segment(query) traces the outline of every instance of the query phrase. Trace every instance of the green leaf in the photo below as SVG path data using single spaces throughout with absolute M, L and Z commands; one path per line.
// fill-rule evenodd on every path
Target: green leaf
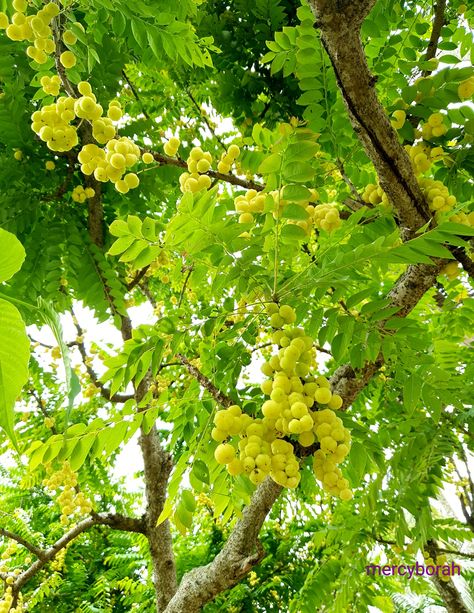
M 192 470 L 193 475 L 200 481 L 209 485 L 210 481 L 209 469 L 207 465 L 204 461 L 198 459 L 194 463 Z
M 277 172 L 280 170 L 281 162 L 282 159 L 280 154 L 274 153 L 269 156 L 263 160 L 258 169 L 258 173 L 267 174 Z
M 7 301 L 0 299 L 0 426 L 16 446 L 16 440 L 13 427 L 14 421 L 14 406 L 23 386 L 27 382 L 28 376 L 29 347 L 30 343 L 26 333 L 25 325 L 18 310 Z
M 0 228 L 0 283 L 10 279 L 21 267 L 25 258 L 25 251 L 22 245 L 15 235 Z

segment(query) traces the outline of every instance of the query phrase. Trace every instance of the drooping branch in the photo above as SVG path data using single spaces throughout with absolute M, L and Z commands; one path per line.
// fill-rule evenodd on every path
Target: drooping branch
M 111 402 L 123 403 L 130 399 L 134 398 L 134 394 L 111 394 L 110 390 L 103 384 L 97 374 L 88 362 L 88 355 L 83 340 L 76 340 L 75 344 L 78 348 L 84 365 L 89 376 L 94 385 L 99 389 L 101 395 L 107 400 Z M 75 317 L 74 318 L 74 323 L 78 334 L 78 338 L 82 339 L 84 335 L 84 331 L 83 329 Z
M 222 549 L 212 562 L 207 565 L 193 569 L 184 575 L 178 590 L 166 608 L 164 613 L 196 613 L 202 609 L 203 605 L 213 599 L 216 595 L 238 583 L 263 557 L 264 552 L 258 540 L 260 530 L 271 508 L 283 489 L 268 476 L 254 493 L 248 506 L 244 509 L 242 518 L 238 520 L 228 540 Z
M 39 547 L 36 546 L 21 536 L 9 530 L 4 528 L 0 528 L 0 536 L 13 540 L 27 549 L 37 557 L 40 559 L 42 559 L 44 555 L 44 551 Z
M 374 87 L 375 79 L 369 70 L 360 37 L 360 27 L 364 19 L 374 4 L 376 0 L 343 1 L 337 0 L 311 0 L 310 3 L 321 31 L 321 40 L 331 62 L 354 129 L 376 169 L 380 183 L 389 198 L 404 228 L 404 238 L 409 238 L 414 231 L 426 223 L 431 217 L 412 168 L 408 155 L 399 142 L 397 135 L 377 97 Z
M 15 539 L 30 550 L 38 559 L 34 562 L 22 573 L 16 578 L 13 584 L 13 591 L 16 595 L 27 582 L 46 566 L 49 562 L 53 560 L 58 553 L 67 546 L 80 535 L 95 526 L 106 525 L 114 529 L 126 531 L 143 533 L 144 529 L 143 520 L 131 518 L 115 514 L 90 514 L 92 515 L 76 524 L 50 547 L 46 549 L 41 549 L 25 542 L 21 542 L 18 538 Z

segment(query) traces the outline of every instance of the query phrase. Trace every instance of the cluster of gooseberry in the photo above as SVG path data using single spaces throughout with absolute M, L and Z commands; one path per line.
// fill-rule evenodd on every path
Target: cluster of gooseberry
M 50 477 L 43 479 L 43 485 L 52 491 L 60 492 L 57 498 L 61 511 L 61 516 L 60 520 L 63 525 L 67 524 L 72 516 L 76 514 L 87 514 L 91 512 L 92 508 L 91 502 L 87 500 L 82 492 L 76 492 L 75 488 L 77 485 L 77 474 L 72 470 L 68 461 L 64 461 L 61 470 L 53 472 L 50 468 Z
M 447 557 L 445 554 L 435 555 L 434 559 L 429 552 L 423 552 L 423 556 L 425 561 L 425 567 L 430 566 L 444 566 L 447 562 Z M 443 572 L 437 574 L 439 579 L 445 582 L 450 582 L 450 573 L 443 574 Z
M 74 187 L 72 193 L 72 197 L 73 201 L 80 203 L 84 203 L 88 198 L 92 198 L 95 194 L 94 188 L 88 187 L 85 188 L 81 185 Z
M 32 122 L 31 126 L 33 130 L 47 145 L 51 150 L 61 152 L 68 151 L 78 144 L 78 137 L 76 128 L 69 123 L 75 118 L 74 105 L 74 98 L 64 97 L 58 98 L 56 102 L 45 106 L 40 110 L 36 111 L 32 114 Z
M 217 412 L 214 418 L 213 439 L 219 443 L 215 451 L 216 461 L 227 465 L 228 472 L 232 475 L 247 473 L 254 484 L 259 484 L 268 474 L 277 483 L 285 487 L 296 488 L 300 480 L 299 461 L 295 454 L 295 444 L 308 448 L 318 442 L 320 447 L 314 459 L 314 467 L 317 477 L 328 492 L 346 501 L 352 497 L 348 482 L 336 466 L 349 453 L 351 435 L 334 412 L 342 406 L 342 397 L 331 393 L 329 381 L 324 376 L 310 376 L 310 370 L 316 366 L 313 339 L 304 333 L 303 329 L 293 326 L 297 316 L 291 306 L 271 303 L 266 308 L 273 331 L 272 340 L 280 348 L 262 367 L 262 372 L 269 378 L 261 384 L 262 392 L 269 397 L 262 405 L 262 418 L 253 418 L 236 405 Z M 240 437 L 237 450 L 230 440 L 234 436 Z
M 236 145 L 231 145 L 226 152 L 222 154 L 217 167 L 218 172 L 223 173 L 228 173 L 235 161 L 240 155 L 240 148 Z
M 460 83 L 458 87 L 458 95 L 461 100 L 470 99 L 474 94 L 474 76 L 472 76 Z
M 26 50 L 27 55 L 38 64 L 43 64 L 48 60 L 48 55 L 54 52 L 55 46 L 50 25 L 52 19 L 58 15 L 59 11 L 59 7 L 54 1 L 47 4 L 35 14 L 30 15 L 26 15 L 28 4 L 27 0 L 13 0 L 13 8 L 17 11 L 13 14 L 11 23 L 9 23 L 6 13 L 0 13 L 0 28 L 6 30 L 7 37 L 14 41 L 28 41 L 32 43 Z
M 313 189 L 309 189 L 310 195 L 308 200 L 299 201 L 294 203 L 302 207 L 307 212 L 307 219 L 295 221 L 289 219 L 288 223 L 297 225 L 303 229 L 307 235 L 310 235 L 313 227 L 325 230 L 329 232 L 339 227 L 341 223 L 338 210 L 335 204 L 315 204 L 319 198 L 318 192 Z M 283 215 L 284 207 L 291 202 L 283 198 L 282 193 L 277 190 L 268 193 L 258 192 L 254 189 L 250 189 L 243 195 L 238 195 L 234 200 L 234 206 L 237 213 L 239 213 L 239 223 L 252 223 L 254 220 L 254 215 L 264 212 L 267 198 L 271 197 L 274 205 L 270 205 L 274 219 L 278 219 Z
M 340 227 L 342 222 L 341 221 L 338 208 L 333 204 L 320 204 L 312 208 L 313 210 L 312 218 L 313 216 L 313 222 L 316 228 L 325 230 L 330 232 Z
M 98 181 L 112 181 L 119 193 L 125 193 L 139 185 L 138 176 L 134 173 L 123 174 L 140 159 L 140 149 L 128 138 L 115 139 L 116 131 L 113 123 L 121 120 L 122 114 L 119 101 L 114 100 L 109 104 L 107 116 L 103 116 L 103 108 L 97 101 L 89 82 L 81 81 L 77 87 L 80 96 L 76 98 L 62 96 L 54 103 L 34 112 L 32 116 L 32 129 L 47 145 L 51 150 L 61 152 L 68 151 L 78 144 L 77 128 L 70 123 L 76 118 L 90 122 L 92 129 L 92 135 L 96 142 L 107 146 L 105 151 L 93 143 L 84 145 L 79 154 L 83 174 L 93 174 Z M 35 44 L 27 48 L 27 54 L 39 63 L 44 63 L 47 59 L 47 54 L 54 52 L 55 48 L 50 25 L 51 20 L 59 14 L 59 6 L 52 1 L 34 15 L 26 16 L 27 4 L 26 0 L 14 0 L 15 13 L 10 25 L 7 16 L 0 12 L 0 27 L 6 29 L 7 36 L 14 40 L 29 40 Z M 61 81 L 58 75 L 51 76 L 45 75 L 40 80 L 44 92 L 55 97 L 59 95 Z M 75 65 L 76 59 L 72 51 L 66 50 L 59 56 L 63 67 L 69 68 Z M 63 42 L 68 45 L 74 45 L 78 37 L 68 29 L 63 35 Z
M 51 95 L 55 97 L 59 96 L 60 89 L 61 85 L 61 81 L 58 75 L 54 75 L 51 77 L 45 75 L 40 78 L 41 87 L 46 94 Z
M 21 592 L 17 596 L 17 602 L 16 606 L 12 608 L 13 600 L 13 593 L 12 586 L 14 582 L 14 576 L 8 576 L 5 580 L 7 586 L 3 595 L 0 601 L 0 613 L 23 613 L 24 610 L 23 605 L 23 598 Z
M 23 599 L 20 592 L 17 596 L 17 602 L 16 607 L 12 608 L 13 600 L 13 592 L 12 587 L 15 581 L 15 577 L 21 574 L 21 568 L 16 568 L 12 569 L 8 567 L 7 562 L 11 560 L 14 555 L 18 550 L 17 542 L 11 541 L 1 555 L 0 572 L 6 575 L 4 579 L 6 586 L 5 590 L 0 600 L 0 613 L 23 613 Z M 27 557 L 25 561 L 27 564 L 31 563 L 31 558 Z
M 208 189 L 211 185 L 211 178 L 206 173 L 210 170 L 212 159 L 210 152 L 205 152 L 199 147 L 194 147 L 190 152 L 187 162 L 188 172 L 182 173 L 179 178 L 180 186 L 182 193 L 190 192 L 195 193 L 204 189 Z
M 430 115 L 426 123 L 422 127 L 421 134 L 424 140 L 428 140 L 439 137 L 443 136 L 447 132 L 448 128 L 444 123 L 445 116 L 441 112 L 437 112 Z
M 180 145 L 180 141 L 179 138 L 175 137 L 171 137 L 164 145 L 164 150 L 165 154 L 170 156 L 172 157 L 176 156 L 176 154 L 178 150 Z
M 136 164 L 140 156 L 140 148 L 127 137 L 120 137 L 122 138 L 109 140 L 105 150 L 94 144 L 90 144 L 84 145 L 79 153 L 78 158 L 81 164 L 81 170 L 85 175 L 89 175 L 93 174 L 96 180 L 103 182 L 111 181 L 115 184 L 115 188 L 121 193 L 126 193 L 131 189 L 137 187 L 139 183 L 139 177 L 134 173 L 128 173 L 124 174 L 126 170 Z

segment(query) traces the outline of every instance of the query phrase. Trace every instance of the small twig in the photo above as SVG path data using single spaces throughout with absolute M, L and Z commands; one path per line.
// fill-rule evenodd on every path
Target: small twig
M 201 118 L 203 118 L 209 130 L 219 143 L 223 150 L 228 151 L 225 145 L 222 141 L 216 134 L 207 117 L 202 111 L 200 106 L 189 89 L 186 89 L 186 92 L 195 107 L 199 113 Z
M 194 269 L 194 264 L 192 264 L 187 267 L 187 273 L 181 290 L 179 299 L 177 307 L 179 308 L 181 306 L 187 284 L 190 277 Z M 186 268 L 186 266 L 183 270 L 183 272 Z
M 132 93 L 139 104 L 141 109 L 142 114 L 143 114 L 146 119 L 150 120 L 150 117 L 144 107 L 141 99 L 136 89 L 133 84 L 130 80 L 124 69 L 123 68 L 122 73 L 122 74 L 124 78 L 129 86 Z
M 127 285 L 127 291 L 129 291 L 133 289 L 136 285 L 138 285 L 145 275 L 149 268 L 149 264 L 143 268 L 139 270 L 133 279 Z
M 111 402 L 123 403 L 130 399 L 134 398 L 134 394 L 111 394 L 110 390 L 106 388 L 104 384 L 100 380 L 97 374 L 87 362 L 88 357 L 84 343 L 76 340 L 76 344 L 79 350 L 84 365 L 89 376 L 93 383 L 99 390 L 102 396 L 107 400 Z M 83 337 L 84 332 L 74 315 L 74 323 L 79 337 Z

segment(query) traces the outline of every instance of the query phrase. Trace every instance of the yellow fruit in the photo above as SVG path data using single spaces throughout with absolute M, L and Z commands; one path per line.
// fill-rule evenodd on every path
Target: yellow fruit
M 437 112 L 430 115 L 428 119 L 428 124 L 432 127 L 440 126 L 443 122 L 444 117 L 441 113 Z
M 142 160 L 145 164 L 149 164 L 153 163 L 154 159 L 153 155 L 152 154 L 148 152 L 144 152 L 142 155 Z
M 119 179 L 119 180 L 115 182 L 115 187 L 118 192 L 124 194 L 128 192 L 129 190 L 129 188 L 125 181 L 123 179 Z
M 279 309 L 279 314 L 287 324 L 295 323 L 296 319 L 296 314 L 294 310 L 291 306 L 287 305 L 281 305 Z
M 331 400 L 332 396 L 331 390 L 325 387 L 321 388 L 317 389 L 314 396 L 315 400 L 320 404 L 327 404 Z
M 78 90 L 81 95 L 86 96 L 91 96 L 92 94 L 92 89 L 90 84 L 86 81 L 80 81 L 78 85 Z
M 3 12 L 0 12 L 0 29 L 5 29 L 8 27 L 9 23 L 7 15 Z
M 67 69 L 72 68 L 76 63 L 76 58 L 74 54 L 70 51 L 64 51 L 60 56 L 60 61 L 63 66 Z
M 458 91 L 458 95 L 461 100 L 464 100 L 472 97 L 474 93 L 474 77 L 472 77 L 460 83 L 457 90 Z
M 63 40 L 65 44 L 70 45 L 74 45 L 77 41 L 77 36 L 70 30 L 66 30 L 63 35 Z
M 405 111 L 401 110 L 395 110 L 392 115 L 392 118 L 391 123 L 393 128 L 398 130 L 402 128 L 404 124 L 406 119 L 406 115 Z
M 343 404 L 343 399 L 337 394 L 333 394 L 329 402 L 327 403 L 329 408 L 333 410 L 337 410 L 341 408 Z
M 55 169 L 55 164 L 54 162 L 49 160 L 50 161 L 46 161 L 45 166 L 46 170 L 48 170 L 50 171 Z
M 235 456 L 235 449 L 231 444 L 227 443 L 228 444 L 222 444 L 218 445 L 214 453 L 214 457 L 219 464 L 228 464 L 234 460 Z
M 119 121 L 122 117 L 122 111 L 120 107 L 116 105 L 112 105 L 114 106 L 109 106 L 108 110 L 107 115 L 112 121 Z
M 342 501 L 347 501 L 353 498 L 353 494 L 351 490 L 349 489 L 343 489 L 340 493 L 339 495 Z
M 14 157 L 17 161 L 21 161 L 23 158 L 23 152 L 20 150 L 16 150 L 14 153 Z
M 238 146 L 236 145 L 231 145 L 228 150 L 228 155 L 235 159 L 240 156 L 240 150 Z
M 136 188 L 139 184 L 139 180 L 138 176 L 134 173 L 129 173 L 124 176 L 124 180 L 127 185 L 130 189 Z
M 12 7 L 13 5 L 14 10 L 23 13 L 27 10 L 28 5 L 26 0 L 13 0 Z

